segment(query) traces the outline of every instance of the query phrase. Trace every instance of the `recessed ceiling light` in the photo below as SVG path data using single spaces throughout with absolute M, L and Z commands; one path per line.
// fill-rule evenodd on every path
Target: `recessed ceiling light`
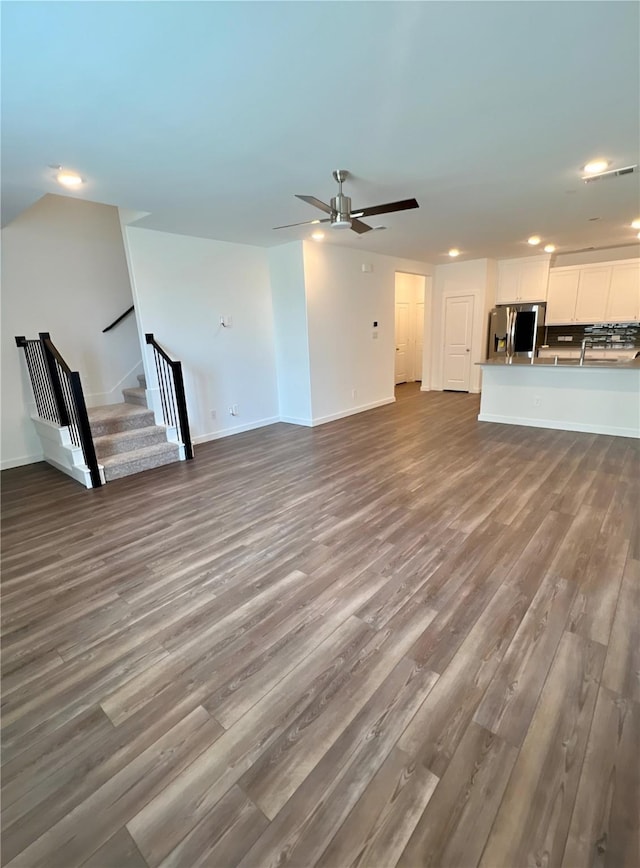
M 536 246 L 540 244 L 541 240 L 540 236 L 534 235 L 530 237 L 529 237 L 527 241 L 528 244 L 532 246 Z
M 453 258 L 457 257 L 460 253 L 459 249 L 455 248 L 453 248 L 448 251 L 448 255 Z
M 555 245 L 551 244 L 548 244 L 544 247 L 544 251 L 548 253 L 554 253 L 556 249 Z
M 323 231 L 314 231 L 311 236 L 315 241 L 319 241 L 323 240 L 325 236 Z
M 590 161 L 583 167 L 583 171 L 587 174 L 594 174 L 605 171 L 608 167 L 610 165 L 609 161 L 603 158 L 597 158 Z
M 640 229 L 640 218 L 639 218 L 632 221 L 631 226 L 634 229 Z
M 73 171 L 62 169 L 56 174 L 56 180 L 62 185 L 71 188 L 76 188 L 82 185 L 83 181 L 82 177 Z

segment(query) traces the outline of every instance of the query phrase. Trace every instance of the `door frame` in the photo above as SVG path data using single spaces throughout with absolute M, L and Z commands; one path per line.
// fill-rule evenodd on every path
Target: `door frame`
M 393 336 L 392 377 L 393 389 L 395 390 L 395 318 L 396 274 L 405 274 L 424 278 L 424 305 L 423 336 L 423 349 L 422 360 L 418 360 L 422 375 L 421 384 L 421 391 L 430 391 L 432 372 L 433 320 L 432 316 L 433 294 L 433 275 L 420 271 L 412 271 L 408 269 L 396 268 L 394 272 L 393 297 Z

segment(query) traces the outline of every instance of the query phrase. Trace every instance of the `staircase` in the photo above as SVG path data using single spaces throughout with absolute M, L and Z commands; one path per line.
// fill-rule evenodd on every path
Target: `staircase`
M 167 441 L 167 428 L 156 425 L 153 411 L 147 408 L 145 393 L 146 385 L 143 374 L 138 377 L 140 387 L 123 389 L 124 403 L 107 405 L 88 409 L 89 421 L 98 463 L 104 468 L 104 478 L 106 482 L 181 460 L 181 443 Z
M 107 482 L 181 460 L 192 460 L 194 456 L 190 432 L 181 361 L 172 358 L 155 339 L 153 333 L 146 333 L 145 338 L 158 378 L 157 385 L 151 393 L 157 401 L 155 411 L 147 406 L 145 376 L 138 376 L 139 387 L 123 389 L 124 403 L 87 409 L 79 372 L 72 370 L 52 341 L 50 333 L 42 331 L 37 339 L 28 339 L 24 336 L 15 336 L 16 346 L 23 351 L 35 402 L 35 412 L 30 415 L 41 443 L 44 459 L 88 488 L 96 488 Z M 132 308 L 115 321 L 106 331 L 131 312 Z M 163 425 L 156 425 L 156 417 L 162 421 Z

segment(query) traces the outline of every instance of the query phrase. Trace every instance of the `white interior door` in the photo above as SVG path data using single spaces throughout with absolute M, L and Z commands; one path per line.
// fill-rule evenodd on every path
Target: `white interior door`
M 409 318 L 410 306 L 408 302 L 396 302 L 395 321 L 395 384 L 407 382 L 411 375 L 408 368 L 409 362 Z
M 447 297 L 445 308 L 445 323 L 444 334 L 445 338 L 444 355 L 443 386 L 444 390 L 469 391 L 471 366 L 471 347 L 473 316 L 473 296 Z

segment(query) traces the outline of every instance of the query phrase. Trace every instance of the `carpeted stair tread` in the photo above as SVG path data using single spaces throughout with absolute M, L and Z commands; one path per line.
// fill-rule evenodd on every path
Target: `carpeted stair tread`
M 122 390 L 125 402 L 146 407 L 147 406 L 146 399 L 146 390 L 140 386 L 136 388 L 126 388 Z
M 127 430 L 149 427 L 155 425 L 155 419 L 153 411 L 145 407 L 129 403 L 118 403 L 88 409 L 90 425 L 94 437 L 121 432 Z
M 105 479 L 108 481 L 164 465 L 179 460 L 179 447 L 177 443 L 164 442 L 145 447 L 128 452 L 124 452 L 101 458 L 100 463 L 104 467 Z
M 146 403 L 136 403 L 129 400 L 122 403 L 106 405 L 89 409 L 89 419 L 98 461 L 103 468 L 106 482 L 179 461 L 181 454 L 181 444 L 167 441 L 167 428 L 156 425 L 154 412 L 146 407 Z M 144 388 L 122 390 L 125 397 L 145 395 Z
M 94 437 L 94 445 L 98 459 L 100 460 L 109 456 L 128 452 L 159 443 L 166 443 L 166 429 L 160 426 L 153 425 L 148 427 L 132 429 Z

